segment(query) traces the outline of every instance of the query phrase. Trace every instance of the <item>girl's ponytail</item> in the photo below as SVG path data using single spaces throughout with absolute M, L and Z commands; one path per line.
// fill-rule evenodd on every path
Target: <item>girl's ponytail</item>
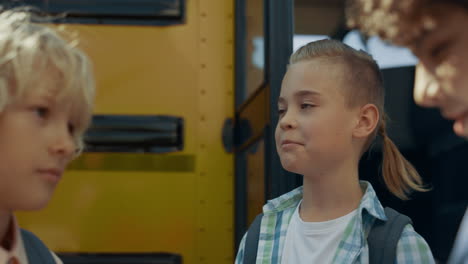
M 383 152 L 383 165 L 382 170 L 385 183 L 390 192 L 402 200 L 407 200 L 409 194 L 413 191 L 423 192 L 428 190 L 422 186 L 422 180 L 419 174 L 410 162 L 405 159 L 391 139 L 387 136 L 386 131 L 385 116 L 381 122 L 378 132 L 382 138 Z

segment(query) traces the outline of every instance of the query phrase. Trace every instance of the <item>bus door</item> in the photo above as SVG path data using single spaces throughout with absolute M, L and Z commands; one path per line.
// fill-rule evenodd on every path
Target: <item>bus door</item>
M 234 147 L 236 170 L 235 192 L 236 196 L 235 226 L 236 230 L 235 242 L 237 246 L 247 228 L 261 209 L 266 200 L 277 196 L 291 189 L 295 184 L 295 177 L 288 177 L 281 167 L 275 148 L 274 137 L 274 132 L 277 121 L 277 99 L 279 95 L 281 83 L 292 49 L 293 19 L 293 0 L 236 0 L 236 97 L 235 142 Z

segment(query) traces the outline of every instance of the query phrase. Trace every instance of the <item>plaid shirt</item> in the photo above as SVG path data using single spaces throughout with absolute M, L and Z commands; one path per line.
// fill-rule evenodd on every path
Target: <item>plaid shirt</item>
M 295 209 L 298 205 L 302 198 L 302 186 L 294 190 L 268 202 L 263 208 L 264 215 L 261 223 L 259 240 L 256 263 L 280 263 L 281 261 L 288 226 Z M 370 183 L 361 180 L 361 188 L 366 191 L 358 208 L 358 213 L 350 222 L 346 228 L 342 239 L 335 253 L 333 263 L 355 263 L 368 264 L 369 254 L 367 242 L 367 235 L 376 219 L 387 220 L 383 208 L 378 199 Z M 411 225 L 407 225 L 404 229 L 397 245 L 397 254 L 396 263 L 400 264 L 404 263 L 408 264 L 419 263 L 435 263 L 429 246 L 421 236 L 417 234 Z M 243 260 L 246 235 L 244 235 L 239 247 L 235 263 L 242 264 Z

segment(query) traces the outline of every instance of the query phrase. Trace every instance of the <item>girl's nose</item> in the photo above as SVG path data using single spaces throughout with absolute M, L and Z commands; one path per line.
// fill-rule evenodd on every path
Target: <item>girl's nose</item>
M 284 113 L 283 117 L 280 118 L 279 122 L 280 128 L 284 130 L 291 129 L 297 127 L 297 123 L 293 115 L 294 114 L 289 111 L 285 112 L 287 113 Z

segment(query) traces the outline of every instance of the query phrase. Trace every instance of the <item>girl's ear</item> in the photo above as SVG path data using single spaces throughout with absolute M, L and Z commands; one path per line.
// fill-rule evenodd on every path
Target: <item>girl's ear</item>
M 362 106 L 359 113 L 358 120 L 353 132 L 353 136 L 356 138 L 366 138 L 375 130 L 379 120 L 379 112 L 377 107 L 373 104 L 367 104 L 363 106 Z

